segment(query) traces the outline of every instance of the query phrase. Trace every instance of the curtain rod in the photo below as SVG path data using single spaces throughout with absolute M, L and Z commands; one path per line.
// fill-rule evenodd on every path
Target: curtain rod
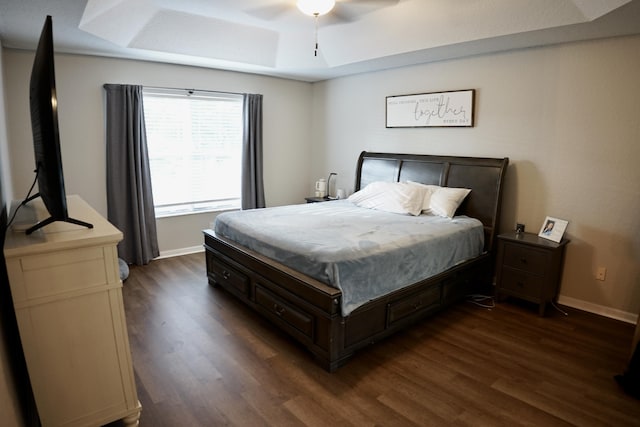
M 143 89 L 148 89 L 171 90 L 183 90 L 191 93 L 196 92 L 219 93 L 224 94 L 239 95 L 243 95 L 243 93 L 231 92 L 227 91 L 211 90 L 198 89 L 178 88 L 166 87 L 148 86 L 143 86 Z
M 216 93 L 234 95 L 243 95 L 246 93 L 232 92 L 228 91 L 210 90 L 201 89 L 185 88 L 164 87 L 156 86 L 150 86 L 138 85 L 145 89 L 169 90 L 180 91 L 184 91 L 192 93 L 197 92 Z M 106 87 L 113 84 L 106 83 L 102 86 L 106 88 Z M 247 92 L 246 94 L 251 94 Z M 261 93 L 257 95 L 262 95 Z

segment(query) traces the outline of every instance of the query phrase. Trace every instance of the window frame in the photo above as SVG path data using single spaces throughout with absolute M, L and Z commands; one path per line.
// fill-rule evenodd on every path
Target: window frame
M 213 199 L 209 200 L 193 200 L 188 202 L 157 205 L 154 199 L 155 218 L 162 218 L 198 214 L 210 212 L 216 212 L 241 209 L 241 187 L 238 193 L 238 197 Z M 217 99 L 227 102 L 238 102 L 240 105 L 240 150 L 242 150 L 243 130 L 242 115 L 244 99 L 243 95 L 239 93 L 201 90 L 152 87 L 143 87 L 143 105 L 146 97 L 154 97 L 169 98 L 174 97 L 182 99 L 203 99 L 209 101 L 213 101 Z M 150 153 L 149 142 L 147 137 L 148 153 Z M 241 160 L 238 168 L 242 168 Z M 147 118 L 145 109 L 145 123 Z M 242 155 L 240 152 L 240 160 Z

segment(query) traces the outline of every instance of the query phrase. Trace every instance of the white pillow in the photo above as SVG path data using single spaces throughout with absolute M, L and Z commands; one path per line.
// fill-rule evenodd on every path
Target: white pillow
M 422 188 L 425 193 L 423 201 L 423 212 L 445 217 L 452 218 L 459 206 L 471 190 L 463 188 L 457 188 L 443 187 L 435 185 L 424 184 L 407 180 L 407 184 Z
M 417 186 L 405 183 L 376 181 L 369 184 L 363 189 L 349 196 L 348 200 L 361 207 L 380 210 L 388 212 L 404 214 L 420 215 L 422 209 L 425 190 Z
M 430 207 L 430 202 L 433 195 L 438 189 L 443 188 L 437 185 L 427 184 L 411 181 L 407 181 L 407 184 L 413 185 L 419 187 L 424 191 L 424 195 L 422 208 L 423 212 L 429 211 Z
M 456 211 L 459 206 L 465 198 L 471 191 L 470 189 L 458 188 L 441 187 L 434 192 L 435 193 L 431 196 L 430 205 L 430 210 L 433 214 L 444 217 L 453 218 Z

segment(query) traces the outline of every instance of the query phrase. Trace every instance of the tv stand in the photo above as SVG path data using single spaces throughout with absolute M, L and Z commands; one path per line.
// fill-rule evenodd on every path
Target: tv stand
M 65 222 L 82 226 L 91 229 L 93 228 L 93 224 L 72 218 L 68 217 L 64 219 L 59 219 L 52 217 L 46 219 L 37 223 L 33 226 L 29 228 L 25 231 L 25 234 L 29 235 L 38 229 L 43 227 L 54 222 L 59 221 Z
M 91 229 L 93 228 L 93 224 L 83 221 L 72 218 L 68 216 L 67 212 L 65 212 L 65 215 L 61 217 L 56 217 L 52 216 L 44 220 L 37 223 L 25 231 L 25 235 L 30 235 L 35 231 L 45 226 L 57 221 L 65 222 L 85 227 Z M 24 200 L 21 204 L 23 206 L 40 196 L 40 193 L 38 193 Z

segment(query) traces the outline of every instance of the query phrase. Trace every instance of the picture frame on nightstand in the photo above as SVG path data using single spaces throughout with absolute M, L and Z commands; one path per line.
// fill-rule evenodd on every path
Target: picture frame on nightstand
M 561 241 L 564 234 L 568 225 L 568 221 L 561 219 L 547 216 L 543 223 L 538 236 L 558 243 Z

